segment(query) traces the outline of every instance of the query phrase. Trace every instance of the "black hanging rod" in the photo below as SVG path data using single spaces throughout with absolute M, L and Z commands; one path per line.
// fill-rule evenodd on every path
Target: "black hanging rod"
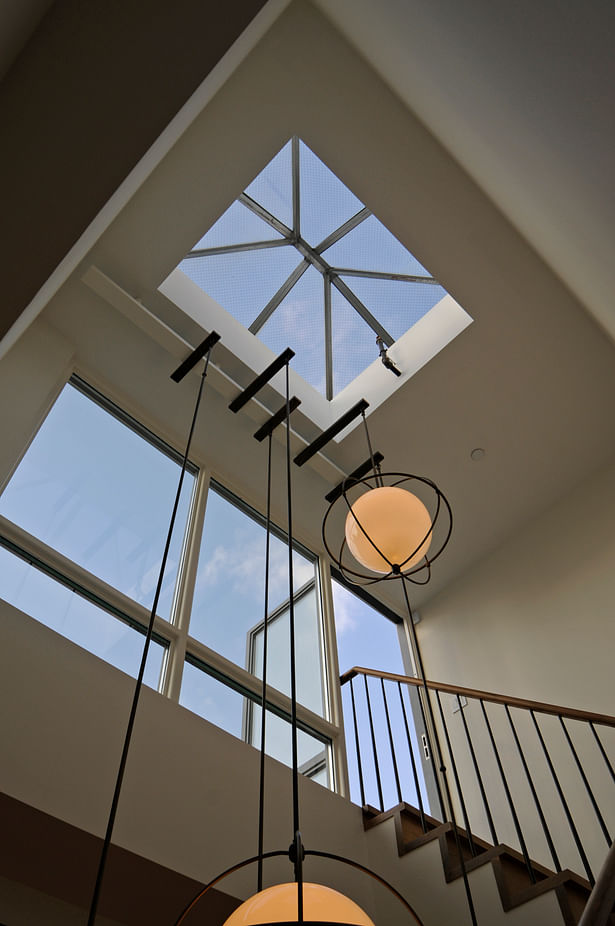
M 361 399 L 318 437 L 307 447 L 298 454 L 293 460 L 298 467 L 303 465 L 320 450 L 336 435 L 346 427 L 355 418 L 369 407 L 369 403 L 365 399 Z
M 383 454 L 378 451 L 374 453 L 373 458 L 369 458 L 361 464 L 325 496 L 326 501 L 333 503 L 342 495 L 344 488 L 348 489 L 374 467 L 379 465 L 384 459 Z
M 258 376 L 229 404 L 229 408 L 232 412 L 236 413 L 280 370 L 295 356 L 295 352 L 291 348 L 287 348 Z
M 253 435 L 256 440 L 260 442 L 266 438 L 286 417 L 287 411 L 286 403 L 284 403 L 277 412 L 274 413 Z M 291 413 L 301 404 L 301 400 L 294 395 L 289 402 L 289 413 Z
M 189 355 L 171 375 L 171 378 L 178 384 L 185 376 L 208 351 L 219 341 L 221 336 L 213 330 L 203 341 L 200 345 L 195 348 Z

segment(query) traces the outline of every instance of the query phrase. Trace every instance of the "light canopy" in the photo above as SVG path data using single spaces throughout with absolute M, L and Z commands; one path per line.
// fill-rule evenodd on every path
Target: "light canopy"
M 238 907 L 225 922 L 224 926 L 261 926 L 274 923 L 297 923 L 297 884 L 293 882 L 280 884 L 266 889 L 254 895 Z M 305 882 L 303 886 L 303 918 L 306 923 L 346 924 L 344 926 L 374 926 L 373 922 L 356 903 L 337 891 L 320 884 Z

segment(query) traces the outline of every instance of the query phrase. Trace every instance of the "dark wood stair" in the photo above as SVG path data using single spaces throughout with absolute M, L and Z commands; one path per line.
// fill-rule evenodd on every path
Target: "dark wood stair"
M 556 873 L 532 861 L 536 883 L 532 882 L 522 854 L 503 844 L 494 846 L 473 835 L 474 854 L 466 831 L 458 826 L 458 837 L 467 872 L 491 863 L 504 911 L 511 910 L 546 892 L 554 890 L 559 904 L 565 926 L 577 926 L 591 890 L 589 882 L 568 869 Z M 363 808 L 364 829 L 368 830 L 391 818 L 394 820 L 398 854 L 402 856 L 425 844 L 438 840 L 444 875 L 447 883 L 461 877 L 462 871 L 452 823 L 443 823 L 425 814 L 427 832 L 423 831 L 419 810 L 408 804 L 403 803 L 383 812 L 369 806 Z M 615 915 L 609 921 L 615 926 Z

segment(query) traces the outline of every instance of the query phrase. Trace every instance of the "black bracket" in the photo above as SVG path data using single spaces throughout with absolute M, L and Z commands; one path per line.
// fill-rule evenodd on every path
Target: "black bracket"
M 362 477 L 372 469 L 379 466 L 384 459 L 383 454 L 378 451 L 374 453 L 373 458 L 369 458 L 361 464 L 325 496 L 326 501 L 333 503 L 342 495 L 344 490 L 349 488 L 353 485 L 360 481 Z
M 216 332 L 212 331 L 199 346 L 194 349 L 189 355 L 171 375 L 171 378 L 178 384 L 196 364 L 220 339 L 221 336 Z
M 286 419 L 287 413 L 287 407 L 285 402 L 276 413 L 274 413 L 253 435 L 256 440 L 260 442 L 270 435 L 282 421 Z M 297 396 L 292 396 L 289 402 L 288 414 L 290 414 L 301 404 L 301 400 Z
M 357 403 L 328 428 L 307 447 L 294 458 L 294 461 L 297 466 L 302 466 L 313 456 L 327 444 L 332 438 L 345 428 L 348 424 L 369 407 L 369 403 L 364 399 L 362 399 Z
M 295 352 L 288 347 L 229 404 L 229 408 L 232 412 L 236 413 L 278 372 L 295 356 Z

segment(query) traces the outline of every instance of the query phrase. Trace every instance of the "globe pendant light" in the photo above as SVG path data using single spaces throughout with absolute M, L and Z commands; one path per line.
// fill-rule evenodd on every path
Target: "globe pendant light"
M 263 926 L 267 924 L 297 922 L 298 887 L 296 882 L 277 884 L 254 895 L 238 907 L 225 922 L 224 926 Z M 345 926 L 374 926 L 373 922 L 356 903 L 337 891 L 323 885 L 307 882 L 303 882 L 303 915 L 305 924 L 345 924 Z
M 404 573 L 422 560 L 428 552 L 432 537 L 432 519 L 423 502 L 414 494 L 397 486 L 381 486 L 369 490 L 353 503 L 347 516 L 345 526 L 345 536 L 350 551 L 357 561 L 368 569 L 381 574 L 389 573 L 396 564 Z

